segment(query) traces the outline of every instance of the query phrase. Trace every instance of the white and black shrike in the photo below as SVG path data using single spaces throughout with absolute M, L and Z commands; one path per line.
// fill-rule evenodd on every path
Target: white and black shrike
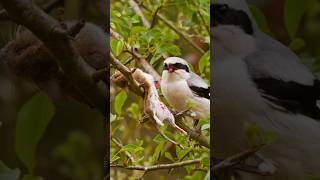
M 190 71 L 187 63 L 184 59 L 177 57 L 168 57 L 164 62 L 164 66 L 162 74 L 161 85 L 161 89 L 162 93 L 168 102 L 175 110 L 180 111 L 184 111 L 188 109 L 194 114 L 196 119 L 204 119 L 210 117 L 210 89 L 209 87 L 200 76 Z M 188 103 L 192 103 L 190 107 L 188 107 Z
M 223 159 L 237 153 L 247 150 L 249 146 L 245 140 L 244 129 L 244 122 L 253 122 L 265 131 L 274 132 L 277 137 L 274 142 L 260 151 L 252 160 L 258 159 L 253 165 L 259 170 L 273 175 L 264 177 L 256 174 L 239 171 L 237 178 L 248 180 L 255 179 L 282 180 L 286 179 L 295 180 L 304 180 L 311 177 L 320 177 L 320 111 L 316 104 L 320 97 L 320 83 L 302 63 L 299 58 L 288 48 L 259 30 L 244 0 L 213 0 L 210 5 L 211 15 L 211 38 L 213 49 L 211 57 L 213 58 L 211 78 L 213 79 L 214 98 L 213 103 L 214 134 L 213 138 L 214 144 L 214 157 Z

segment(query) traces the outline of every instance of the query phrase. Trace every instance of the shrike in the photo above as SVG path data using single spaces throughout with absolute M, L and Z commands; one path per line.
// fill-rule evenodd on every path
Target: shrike
M 187 63 L 184 59 L 177 57 L 168 57 L 164 62 L 164 68 L 162 73 L 161 88 L 162 93 L 170 105 L 178 111 L 183 111 L 189 108 L 191 112 L 195 114 L 195 119 L 204 119 L 210 117 L 210 89 L 209 87 L 200 76 L 190 71 Z
M 215 98 L 213 102 L 214 125 L 214 157 L 223 159 L 250 148 L 245 139 L 243 126 L 245 122 L 252 122 L 258 124 L 264 131 L 273 132 L 277 135 L 275 142 L 260 151 L 257 155 L 260 159 L 255 164 L 256 168 L 263 172 L 272 174 L 269 178 L 254 174 L 239 172 L 239 179 L 261 179 L 280 180 L 284 179 L 297 180 L 303 180 L 312 177 L 320 177 L 320 121 L 320 111 L 317 105 L 317 101 L 320 97 L 320 83 L 305 66 L 301 63 L 299 58 L 288 48 L 259 30 L 244 0 L 213 0 L 210 7 L 211 13 L 211 39 L 213 46 L 213 71 L 212 75 Z

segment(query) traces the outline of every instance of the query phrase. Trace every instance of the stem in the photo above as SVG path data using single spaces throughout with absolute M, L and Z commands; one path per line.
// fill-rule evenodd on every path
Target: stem
M 136 170 L 143 171 L 147 172 L 152 171 L 163 169 L 169 169 L 174 168 L 181 167 L 194 164 L 199 164 L 200 162 L 200 160 L 186 160 L 188 161 L 176 162 L 178 163 L 165 164 L 161 164 L 150 166 L 126 166 L 115 164 L 116 165 L 111 164 L 110 167 L 113 168 L 122 168 L 130 170 Z

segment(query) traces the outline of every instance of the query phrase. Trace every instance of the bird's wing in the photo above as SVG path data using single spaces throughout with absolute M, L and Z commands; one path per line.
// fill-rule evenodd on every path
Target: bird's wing
M 287 111 L 294 113 L 298 113 L 303 114 L 312 118 L 320 120 L 320 110 L 317 105 L 317 100 L 320 99 L 320 82 L 317 80 L 314 81 L 313 85 L 303 85 L 293 81 L 287 82 L 278 79 L 268 78 L 257 78 L 253 80 L 260 91 L 263 97 L 267 100 L 281 107 Z
M 292 81 L 307 85 L 312 85 L 314 78 L 313 74 L 303 65 L 299 57 L 284 45 L 270 37 L 260 32 L 257 38 L 257 50 L 245 58 L 246 64 L 247 62 L 249 72 L 256 77 L 271 77 L 275 78 L 280 79 L 287 82 Z
M 305 66 L 301 63 L 299 58 L 292 52 L 284 46 L 275 40 L 265 39 L 264 44 L 260 44 L 256 52 L 246 57 L 245 61 L 248 67 L 248 71 L 253 81 L 254 82 L 264 98 L 268 101 L 278 106 L 287 111 L 294 113 L 299 113 L 316 119 L 320 119 L 320 111 L 317 105 L 317 100 L 320 99 L 320 83 Z M 270 43 L 275 45 L 271 47 Z
M 189 87 L 192 91 L 195 94 L 200 97 L 201 97 L 205 98 L 210 99 L 210 88 L 204 81 L 201 77 L 194 73 L 190 73 L 190 77 L 187 79 L 187 83 Z

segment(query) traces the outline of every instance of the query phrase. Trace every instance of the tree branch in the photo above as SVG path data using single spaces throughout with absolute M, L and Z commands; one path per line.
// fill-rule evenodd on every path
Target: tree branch
M 214 165 L 212 170 L 215 172 L 223 170 L 234 166 L 245 160 L 249 157 L 253 155 L 257 152 L 262 148 L 262 146 L 258 146 L 253 148 L 232 156 L 227 158 L 216 165 Z
M 136 170 L 143 171 L 147 172 L 152 171 L 163 169 L 169 169 L 181 167 L 194 164 L 199 164 L 200 162 L 200 160 L 186 160 L 188 161 L 176 162 L 178 163 L 165 164 L 161 164 L 150 166 L 126 166 L 115 164 L 111 164 L 110 167 L 113 168 L 122 168 L 130 170 Z
M 122 143 L 121 143 L 117 140 L 115 138 L 111 137 L 111 140 L 120 148 L 124 147 L 123 146 Z M 126 156 L 132 161 L 130 162 L 134 162 L 135 161 L 134 158 L 129 152 L 125 151 Z
M 170 28 L 174 31 L 187 42 L 199 52 L 202 54 L 206 53 L 205 52 L 202 48 L 192 41 L 192 39 L 191 39 L 177 28 L 176 29 L 176 25 L 174 25 L 174 23 L 169 20 L 163 15 L 159 12 L 157 12 L 156 16 L 162 21 Z M 152 10 L 146 6 L 142 3 L 141 2 L 141 6 L 148 11 L 152 13 Z
M 129 4 L 136 13 L 141 19 L 143 23 L 146 28 L 150 28 L 151 26 L 149 22 L 145 17 L 142 12 L 138 4 L 133 0 L 129 0 Z
M 132 75 L 132 71 L 121 63 L 111 52 L 110 54 L 111 58 L 110 61 L 112 65 L 124 75 L 129 83 L 129 85 L 132 91 L 138 95 L 142 97 L 144 96 L 144 92 L 142 91 L 137 83 L 133 78 Z
M 68 36 L 67 30 L 63 29 L 58 22 L 32 3 L 30 0 L 0 0 L 0 2 L 9 15 L 11 20 L 26 27 L 42 41 L 56 59 L 63 71 L 67 76 L 79 89 L 85 95 L 92 105 L 96 108 L 106 117 L 108 117 L 107 100 L 108 95 L 107 90 L 101 86 L 97 86 L 92 77 L 95 70 L 84 61 L 77 51 L 72 45 Z

